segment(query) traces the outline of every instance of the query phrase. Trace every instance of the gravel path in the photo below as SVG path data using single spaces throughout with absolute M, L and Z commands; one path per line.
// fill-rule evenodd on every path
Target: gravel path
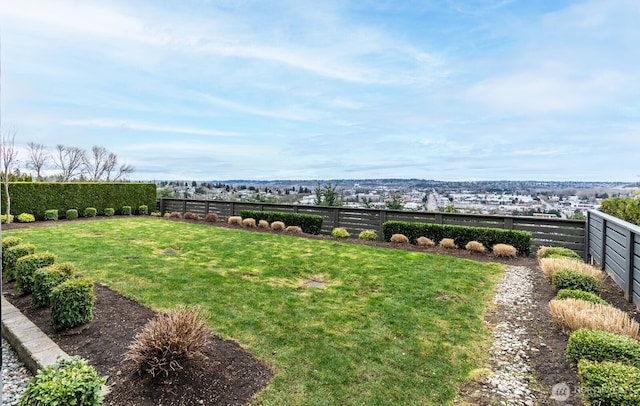
M 31 374 L 17 356 L 7 341 L 2 338 L 2 380 L 3 384 L 2 399 L 2 405 L 17 405 L 21 395 L 25 391 L 29 380 L 32 376 Z

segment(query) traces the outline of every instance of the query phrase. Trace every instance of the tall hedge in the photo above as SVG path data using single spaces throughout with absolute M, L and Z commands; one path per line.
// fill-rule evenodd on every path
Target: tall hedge
M 609 198 L 603 200 L 601 203 L 600 211 L 633 224 L 640 225 L 640 199 L 634 198 Z
M 241 217 L 246 218 L 253 218 L 257 221 L 261 220 L 265 220 L 271 223 L 274 221 L 282 221 L 288 226 L 300 226 L 305 233 L 314 234 L 319 234 L 322 227 L 323 217 L 318 215 L 301 214 L 297 213 L 264 211 L 242 210 L 240 213 Z
M 129 206 L 136 207 L 143 205 L 155 208 L 156 202 L 156 185 L 152 183 L 109 183 L 103 182 L 95 183 L 73 182 L 68 183 L 58 182 L 18 182 L 8 184 L 12 203 L 11 208 L 12 214 L 27 213 L 33 214 L 37 220 L 44 220 L 46 210 L 56 209 L 60 213 L 65 213 L 69 209 L 78 209 L 83 210 L 88 207 L 96 207 L 98 215 L 104 215 L 104 208 Z M 4 189 L 2 188 L 2 201 L 4 201 Z
M 464 247 L 469 241 L 477 241 L 488 247 L 501 243 L 514 246 L 517 250 L 519 255 L 528 256 L 531 252 L 531 233 L 523 231 L 463 226 L 433 224 L 412 222 L 388 221 L 383 224 L 384 241 L 390 241 L 392 234 L 402 234 L 409 238 L 411 244 L 417 244 L 416 240 L 421 236 L 427 237 L 436 242 L 440 241 L 444 238 L 452 238 L 459 247 Z

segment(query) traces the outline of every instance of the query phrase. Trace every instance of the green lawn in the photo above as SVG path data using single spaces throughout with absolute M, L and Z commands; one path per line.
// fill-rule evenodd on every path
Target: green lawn
M 209 326 L 218 335 L 236 340 L 258 357 L 268 361 L 274 368 L 275 378 L 256 400 L 256 404 L 275 405 L 389 405 L 446 404 L 452 401 L 471 370 L 484 363 L 492 338 L 483 323 L 483 317 L 504 267 L 443 256 L 356 245 L 330 240 L 319 241 L 284 235 L 275 235 L 149 218 L 135 218 L 66 223 L 62 219 L 57 226 L 4 231 L 4 235 L 18 236 L 36 245 L 38 251 L 56 253 L 59 261 L 72 261 L 80 272 L 156 310 L 168 309 L 180 304 L 201 304 L 210 317 Z M 327 283 L 327 288 L 311 288 L 304 284 L 311 280 Z

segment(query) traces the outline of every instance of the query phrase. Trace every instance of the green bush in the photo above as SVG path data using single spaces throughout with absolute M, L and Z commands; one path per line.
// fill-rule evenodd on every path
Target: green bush
M 576 290 L 580 290 L 596 294 L 600 291 L 601 287 L 600 281 L 594 277 L 585 273 L 576 270 L 566 269 L 562 269 L 553 274 L 552 279 L 553 284 L 557 290 L 565 289 Z
M 50 298 L 51 308 L 51 317 L 52 325 L 55 330 L 69 329 L 83 324 L 93 319 L 93 308 L 95 300 L 94 285 L 91 280 L 85 278 L 69 279 L 52 289 Z
M 640 225 L 640 199 L 634 198 L 610 198 L 602 200 L 601 204 L 600 211 L 633 224 Z
M 155 217 L 161 217 L 161 212 L 157 211 L 154 211 L 150 213 L 150 216 Z
M 138 214 L 141 215 L 147 215 L 149 211 L 147 205 L 140 205 L 138 208 Z
M 20 223 L 26 223 L 35 222 L 35 218 L 34 215 L 27 213 L 22 213 L 17 216 L 16 221 Z
M 577 365 L 581 359 L 585 359 L 596 362 L 607 361 L 612 361 L 630 364 L 640 368 L 640 342 L 628 336 L 615 334 L 609 332 L 584 329 L 579 329 L 571 334 L 568 341 L 566 350 L 567 356 L 572 365 Z
M 385 241 L 390 241 L 392 234 L 402 234 L 408 237 L 411 244 L 417 244 L 417 238 L 423 236 L 435 241 L 440 241 L 444 238 L 453 238 L 456 246 L 463 247 L 470 241 L 476 241 L 481 243 L 486 247 L 492 247 L 497 244 L 505 244 L 510 245 L 516 248 L 518 255 L 529 256 L 531 252 L 531 233 L 523 231 L 463 226 L 433 224 L 413 222 L 388 221 L 383 224 L 383 236 Z
M 79 357 L 74 357 L 68 360 L 60 359 L 55 363 L 41 369 L 30 381 L 26 390 L 19 401 L 19 406 L 72 405 L 83 406 L 94 406 L 101 405 L 103 400 L 102 387 L 106 382 L 106 378 L 100 378 L 94 368 L 90 366 L 87 362 Z
M 33 291 L 34 275 L 35 271 L 41 268 L 54 264 L 56 259 L 54 254 L 48 253 L 34 253 L 21 257 L 16 261 L 15 270 L 15 274 L 16 282 L 15 289 L 22 293 L 30 293 Z
M 84 214 L 83 212 L 84 217 L 96 217 L 97 213 L 97 209 L 93 207 L 87 207 L 86 209 L 85 207 Z
M 4 214 L 0 216 L 0 220 L 2 224 L 5 224 L 7 219 L 7 215 L 5 214 Z M 14 220 L 14 215 L 9 215 L 10 221 L 11 222 L 15 221 Z
M 350 233 L 344 228 L 340 227 L 336 228 L 334 228 L 331 233 L 331 236 L 337 238 L 346 238 L 350 237 Z
M 104 215 L 108 217 L 113 216 L 115 213 L 115 209 L 113 208 L 105 208 L 104 211 Z
M 261 220 L 265 220 L 270 224 L 276 221 L 280 221 L 284 223 L 288 226 L 298 226 L 302 229 L 304 233 L 315 234 L 319 234 L 321 230 L 323 221 L 323 217 L 318 215 L 300 214 L 296 213 L 264 211 L 242 210 L 239 215 L 243 218 L 254 218 L 258 222 Z
M 640 405 L 640 369 L 633 366 L 614 362 L 595 362 L 584 359 L 579 361 L 578 366 L 578 374 L 581 384 L 581 390 L 584 402 L 588 405 Z
M 58 219 L 58 210 L 56 209 L 50 209 L 45 211 L 44 220 L 51 221 L 57 221 Z
M 4 271 L 6 268 L 6 260 L 7 250 L 12 247 L 18 245 L 22 243 L 22 239 L 18 237 L 14 237 L 10 237 L 2 238 L 2 270 Z
M 32 303 L 37 307 L 44 307 L 50 305 L 50 298 L 52 289 L 63 282 L 71 278 L 74 272 L 74 268 L 72 264 L 68 263 L 62 263 L 60 264 L 55 264 L 36 270 L 33 276 L 33 282 Z
M 539 258 L 561 258 L 574 259 L 583 262 L 583 259 L 574 251 L 568 248 L 562 247 L 545 247 L 539 256 Z
M 358 238 L 361 240 L 370 240 L 372 241 L 377 239 L 378 237 L 377 233 L 373 230 L 364 230 L 359 233 Z
M 567 289 L 560 289 L 557 293 L 555 299 L 559 300 L 564 299 L 577 299 L 587 301 L 592 303 L 599 304 L 608 305 L 609 303 L 603 299 L 593 293 L 587 292 L 581 290 Z
M 132 210 L 131 206 L 122 206 L 121 213 L 123 215 L 132 215 Z
M 78 218 L 78 210 L 76 209 L 70 209 L 66 210 L 66 219 L 69 220 L 73 220 Z
M 23 243 L 25 244 L 20 244 L 10 247 L 6 251 L 6 253 L 3 257 L 3 268 L 5 272 L 5 278 L 9 281 L 13 281 L 15 278 L 15 271 L 16 263 L 19 258 L 35 253 L 35 245 L 28 243 Z

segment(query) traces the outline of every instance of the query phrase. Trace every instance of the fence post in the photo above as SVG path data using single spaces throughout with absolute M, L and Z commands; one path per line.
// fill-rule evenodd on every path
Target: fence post
M 333 221 L 334 223 L 333 228 L 339 227 L 339 210 L 341 210 L 337 207 L 333 209 Z
M 626 250 L 627 250 L 625 262 L 628 278 L 626 282 L 625 291 L 625 297 L 629 302 L 633 302 L 633 295 L 634 273 L 634 251 L 635 235 L 632 230 L 628 230 L 626 238 Z
M 587 263 L 591 262 L 590 261 L 590 237 L 591 217 L 591 213 L 589 209 L 587 212 L 586 224 L 585 229 L 585 242 L 584 255 L 583 260 Z
M 161 198 L 160 200 L 160 204 L 159 211 L 160 209 L 161 216 L 164 216 L 165 210 L 165 202 L 164 198 Z
M 435 214 L 435 224 L 443 225 L 443 214 L 439 212 Z
M 606 256 L 606 248 L 607 244 L 606 240 L 607 234 L 606 230 L 607 224 L 607 220 L 603 217 L 602 216 L 601 245 L 602 245 L 601 250 L 601 270 L 605 270 Z
M 183 208 L 182 206 L 182 212 L 183 214 L 186 213 L 187 209 L 187 200 L 185 200 L 187 199 L 183 200 L 182 204 Z
M 504 217 L 504 223 L 503 228 L 506 230 L 513 230 L 513 223 L 514 225 L 513 218 L 511 217 Z
M 383 209 L 381 210 L 380 211 L 379 218 L 380 220 L 378 234 L 378 239 L 383 240 L 384 240 L 383 230 L 383 226 L 384 224 L 387 220 L 387 215 L 386 217 L 387 211 Z

